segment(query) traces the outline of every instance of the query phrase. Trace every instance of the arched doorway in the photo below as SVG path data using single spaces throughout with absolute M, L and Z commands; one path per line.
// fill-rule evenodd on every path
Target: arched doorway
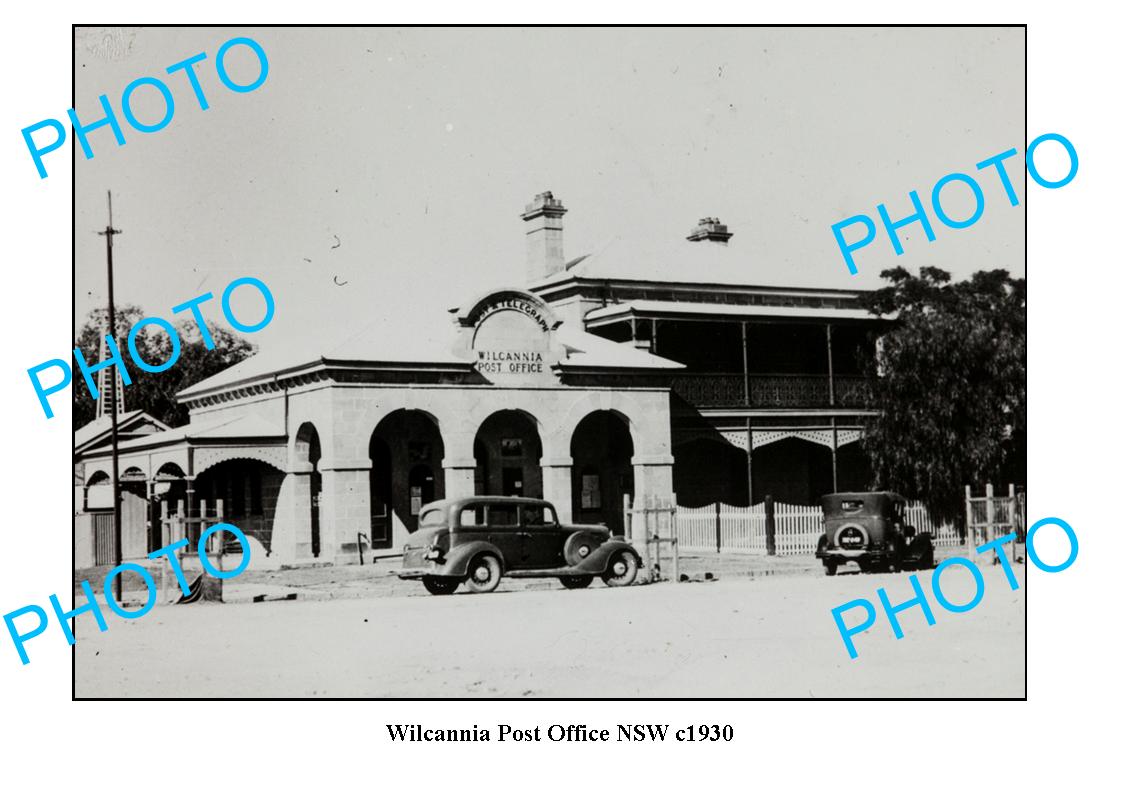
M 537 422 L 530 414 L 517 410 L 501 410 L 490 415 L 478 429 L 474 445 L 476 461 L 476 494 L 532 497 L 541 498 L 543 494 L 541 465 L 542 445 Z
M 603 523 L 616 533 L 624 534 L 623 500 L 625 494 L 635 497 L 632 461 L 634 447 L 628 422 L 623 416 L 609 410 L 598 410 L 589 414 L 578 423 L 571 438 L 570 453 L 573 460 L 572 511 L 574 523 Z
M 297 463 L 311 465 L 311 472 L 308 480 L 309 484 L 307 494 L 298 496 L 307 500 L 310 522 L 310 550 L 312 557 L 318 557 L 320 553 L 320 505 L 322 493 L 322 476 L 318 468 L 318 463 L 321 457 L 321 447 L 317 432 L 313 424 L 305 422 L 298 428 L 295 449 Z M 298 541 L 298 550 L 302 547 Z
M 436 419 L 419 410 L 397 410 L 384 417 L 372 434 L 369 445 L 371 463 L 370 480 L 371 511 L 370 526 L 370 547 L 384 549 L 393 546 L 394 525 L 408 533 L 416 530 L 421 505 L 444 497 L 444 474 L 441 465 L 444 455 L 443 440 Z

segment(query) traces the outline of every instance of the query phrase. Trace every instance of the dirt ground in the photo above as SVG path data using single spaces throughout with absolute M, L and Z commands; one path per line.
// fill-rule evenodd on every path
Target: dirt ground
M 355 566 L 256 574 L 227 584 L 227 604 L 159 605 L 143 618 L 128 621 L 109 615 L 109 632 L 100 633 L 87 613 L 77 618 L 76 697 L 639 697 L 1025 697 L 1025 566 L 1014 566 L 1021 589 L 1012 592 L 1000 568 L 983 567 L 986 589 L 980 605 L 967 613 L 949 614 L 931 596 L 931 571 L 918 573 L 937 623 L 930 627 L 918 606 L 899 614 L 905 637 L 896 640 L 875 592 L 883 586 L 894 605 L 913 597 L 907 573 L 825 576 L 812 562 L 787 560 L 779 577 L 726 572 L 717 581 L 564 591 L 555 581 L 505 581 L 494 594 L 431 597 L 418 585 Z M 879 606 L 876 624 L 854 638 L 859 657 L 850 660 L 831 615 L 831 608 L 861 597 Z M 947 599 L 966 604 L 975 590 L 972 580 L 962 568 L 952 567 L 940 580 Z M 253 594 L 277 594 L 298 593 L 297 600 L 250 603 Z M 855 610 L 846 620 L 856 625 L 863 613 Z

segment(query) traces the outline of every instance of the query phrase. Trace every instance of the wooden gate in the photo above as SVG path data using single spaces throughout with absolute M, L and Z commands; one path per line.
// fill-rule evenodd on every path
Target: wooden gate
M 1009 484 L 1007 496 L 996 496 L 992 484 L 987 483 L 985 496 L 973 496 L 969 484 L 965 489 L 967 533 L 969 552 L 972 558 L 978 558 L 977 547 L 1012 533 L 1017 536 L 1010 543 L 1009 560 L 1016 560 L 1015 544 L 1024 541 L 1025 531 L 1024 511 L 1025 501 L 1025 494 L 1016 494 L 1014 484 Z M 990 557 L 997 563 L 997 552 Z
M 91 514 L 92 520 L 94 551 L 94 566 L 113 565 L 117 561 L 113 519 L 113 512 L 97 512 Z
M 630 496 L 624 495 L 624 514 L 625 538 L 634 545 L 643 557 L 647 573 L 644 579 L 648 582 L 665 581 L 662 571 L 663 558 L 669 548 L 673 582 L 679 582 L 679 556 L 676 523 L 677 504 L 674 497 L 646 496 L 638 498 L 636 504 L 632 506 Z

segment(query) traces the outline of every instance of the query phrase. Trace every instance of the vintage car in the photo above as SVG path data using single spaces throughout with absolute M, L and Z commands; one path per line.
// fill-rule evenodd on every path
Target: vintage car
M 403 579 L 420 579 L 431 595 L 452 594 L 462 582 L 474 593 L 493 592 L 502 577 L 557 577 L 567 589 L 587 588 L 598 575 L 609 586 L 632 585 L 642 564 L 637 551 L 620 536 L 614 536 L 604 525 L 567 525 L 559 523 L 553 506 L 547 501 L 527 498 L 477 496 L 431 502 L 420 509 L 418 530 L 408 536 L 404 547 L 402 569 L 396 573 Z
M 835 575 L 839 564 L 856 562 L 863 571 L 886 571 L 905 569 L 928 569 L 934 565 L 934 548 L 930 533 L 917 533 L 913 526 L 906 525 L 903 516 L 904 498 L 893 492 L 827 494 L 821 498 L 824 514 L 824 534 L 820 537 L 815 555 L 822 560 L 827 575 Z

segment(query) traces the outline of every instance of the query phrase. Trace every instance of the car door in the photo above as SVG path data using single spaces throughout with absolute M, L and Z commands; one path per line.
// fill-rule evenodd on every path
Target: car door
M 520 525 L 527 547 L 527 568 L 557 568 L 565 565 L 564 552 L 565 532 L 558 524 L 552 508 L 541 504 L 527 504 L 520 507 Z
M 486 522 L 489 541 L 499 549 L 507 569 L 524 569 L 529 554 L 518 519 L 517 505 L 506 503 L 488 503 L 487 508 L 487 517 Z

